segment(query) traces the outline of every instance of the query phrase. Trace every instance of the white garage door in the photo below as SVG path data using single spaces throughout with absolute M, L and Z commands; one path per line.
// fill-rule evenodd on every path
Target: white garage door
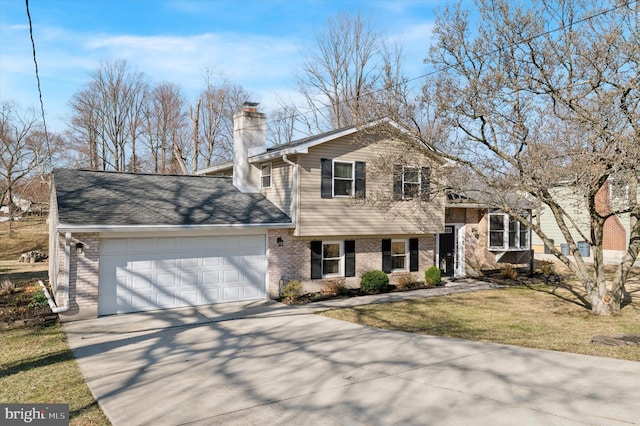
M 243 235 L 245 236 L 131 238 L 101 239 L 100 246 L 99 296 L 99 315 L 142 311 L 266 298 L 266 244 L 264 235 Z

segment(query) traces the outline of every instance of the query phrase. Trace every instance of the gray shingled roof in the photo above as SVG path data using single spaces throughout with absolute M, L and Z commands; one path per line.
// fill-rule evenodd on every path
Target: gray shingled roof
M 291 219 L 261 194 L 244 194 L 233 186 L 231 178 L 200 176 L 178 176 L 57 169 L 53 173 L 57 198 L 59 222 L 66 225 L 118 225 L 122 226 L 141 225 L 254 225 L 291 223 Z

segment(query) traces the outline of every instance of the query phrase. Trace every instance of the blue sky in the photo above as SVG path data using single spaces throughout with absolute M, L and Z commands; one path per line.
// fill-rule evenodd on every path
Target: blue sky
M 279 1 L 263 0 L 29 0 L 29 7 L 32 20 L 47 123 L 51 130 L 61 132 L 69 115 L 68 100 L 89 81 L 89 74 L 97 68 L 101 61 L 124 59 L 136 70 L 144 72 L 156 83 L 167 81 L 180 85 L 189 101 L 193 102 L 204 83 L 204 70 L 220 73 L 250 92 L 266 111 L 277 106 L 277 99 L 294 99 L 296 75 L 306 51 L 313 48 L 315 35 L 330 18 L 341 12 L 355 13 L 360 12 L 371 17 L 390 39 L 402 44 L 405 55 L 405 74 L 412 78 L 422 74 L 427 70 L 422 61 L 428 50 L 435 8 L 448 2 L 432 0 L 342 0 L 283 0 Z M 0 100 L 17 102 L 21 109 L 32 107 L 39 109 L 39 105 L 26 9 L 24 0 L 0 0 Z

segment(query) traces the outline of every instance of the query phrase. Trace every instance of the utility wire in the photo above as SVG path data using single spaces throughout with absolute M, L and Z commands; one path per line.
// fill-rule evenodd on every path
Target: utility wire
M 35 67 L 35 72 L 37 83 L 37 87 L 39 95 L 40 106 L 44 130 L 45 138 L 47 149 L 49 161 L 51 161 L 52 156 L 46 122 L 45 113 L 42 94 L 37 60 L 36 57 L 36 49 L 33 34 L 33 27 L 29 7 L 29 0 L 25 0 L 27 17 L 28 17 L 30 38 L 31 40 L 33 54 L 33 58 Z

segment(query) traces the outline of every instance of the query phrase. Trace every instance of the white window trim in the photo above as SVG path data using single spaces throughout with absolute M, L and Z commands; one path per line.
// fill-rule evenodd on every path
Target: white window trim
M 261 188 L 270 188 L 272 187 L 273 179 L 273 168 L 272 163 L 263 163 L 265 164 L 261 164 Z M 263 183 L 263 179 L 267 176 L 269 176 L 269 185 L 267 186 L 266 187 Z M 265 175 L 264 172 L 265 167 L 269 166 L 269 173 Z
M 489 212 L 487 227 L 487 244 L 490 251 L 518 251 L 529 250 L 531 246 L 530 229 L 527 229 L 526 237 L 527 241 L 523 247 L 520 241 L 522 223 L 516 220 L 515 222 L 518 228 L 516 232 L 516 247 L 509 247 L 509 224 L 511 216 L 507 213 L 499 212 Z M 503 219 L 503 242 L 502 246 L 491 246 L 491 216 L 501 216 Z
M 403 165 L 402 174 L 402 200 L 412 200 L 415 198 L 419 198 L 422 190 L 422 166 L 411 166 Z M 416 170 L 418 174 L 418 186 L 417 197 L 409 197 L 405 196 L 405 170 Z M 415 182 L 411 182 L 411 184 L 415 185 Z
M 322 278 L 326 278 L 343 277 L 344 275 L 344 241 L 322 241 L 322 256 L 321 260 L 322 274 Z M 338 273 L 328 274 L 324 274 L 324 262 L 326 258 L 324 256 L 324 245 L 339 244 L 340 249 L 339 262 L 339 269 Z M 336 259 L 334 258 L 328 258 L 331 259 Z
M 393 264 L 393 257 L 404 257 L 404 268 L 400 268 L 392 269 L 392 272 L 405 272 L 409 271 L 409 260 L 410 262 L 409 256 L 410 252 L 409 247 L 409 239 L 392 239 L 391 242 L 392 248 L 394 242 L 403 242 L 405 247 L 403 256 L 398 255 L 394 255 L 392 250 L 391 256 L 392 260 L 392 266 Z
M 353 197 L 355 190 L 355 161 L 332 160 L 332 193 L 332 197 L 338 197 L 348 198 Z M 335 178 L 335 163 L 351 164 L 351 179 L 341 178 Z M 350 194 L 344 195 L 335 193 L 335 181 L 336 179 L 345 181 L 350 180 L 351 182 L 351 187 Z

